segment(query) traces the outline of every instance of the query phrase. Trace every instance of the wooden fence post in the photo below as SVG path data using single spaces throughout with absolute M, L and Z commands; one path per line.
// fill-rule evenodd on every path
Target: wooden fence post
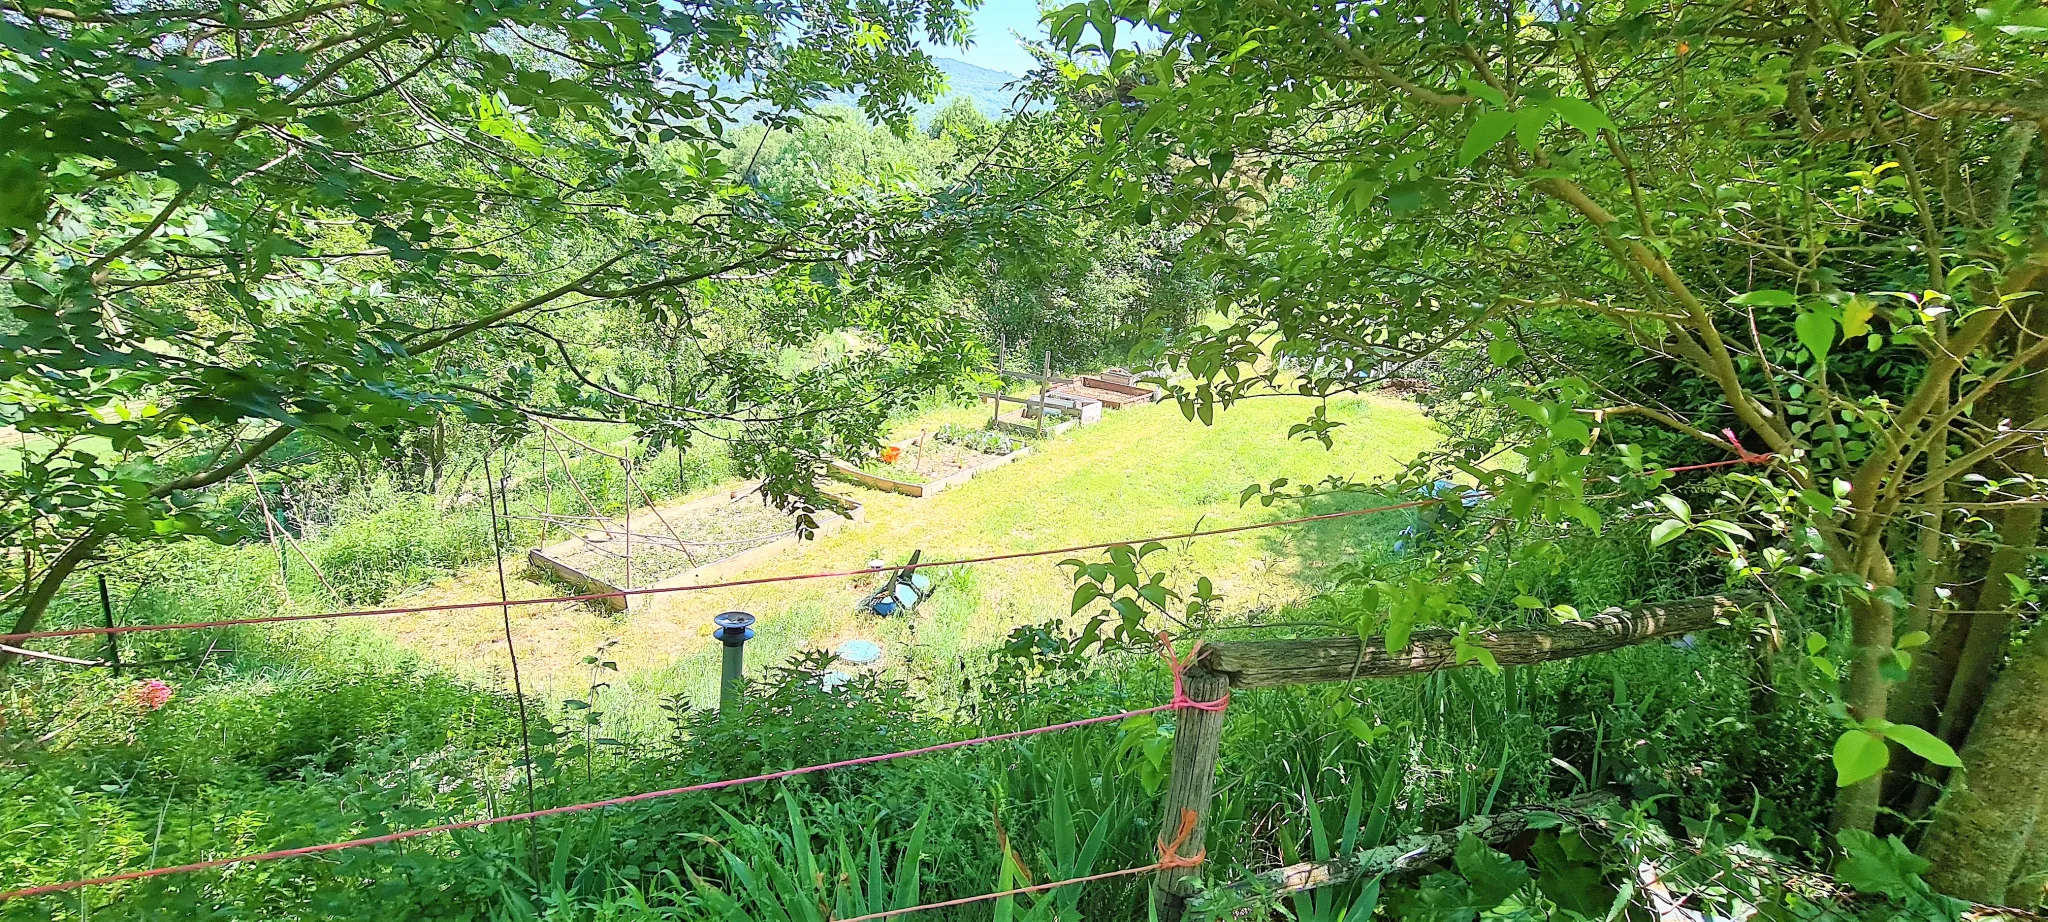
M 97 585 L 102 608 L 104 623 L 108 631 L 106 635 L 107 658 L 114 677 L 119 678 L 123 666 L 120 658 L 119 635 L 112 630 L 115 628 L 114 617 L 107 580 L 104 574 L 98 574 Z
M 1178 714 L 1172 758 L 1159 829 L 1161 840 L 1170 841 L 1181 833 L 1183 810 L 1192 811 L 1193 819 L 1181 852 L 1183 858 L 1202 851 L 1219 758 L 1224 712 L 1183 708 Z M 1200 872 L 1198 868 L 1167 868 L 1158 872 L 1153 885 L 1154 899 L 1160 919 L 1175 922 L 1182 918 L 1190 889 L 1188 881 Z M 1230 687 L 1229 676 L 1193 664 L 1184 672 L 1184 688 L 1188 698 L 1201 703 L 1224 698 Z
M 1002 392 L 1005 385 L 1002 376 L 1006 368 L 1006 336 L 999 335 L 996 368 L 998 379 L 996 391 L 992 401 L 993 411 L 989 428 L 993 431 L 999 431 L 1002 402 Z

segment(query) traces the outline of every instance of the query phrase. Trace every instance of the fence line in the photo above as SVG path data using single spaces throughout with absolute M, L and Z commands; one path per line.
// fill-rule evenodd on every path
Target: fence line
M 1157 845 L 1161 857 L 1152 864 L 1022 887 L 1009 890 L 868 913 L 843 919 L 836 922 L 869 922 L 915 912 L 954 907 L 1122 877 L 1197 866 L 1204 860 L 1203 854 L 1182 857 L 1178 852 L 1185 844 L 1195 826 L 1196 819 L 1192 811 L 1184 811 L 1178 833 L 1171 842 L 1160 840 Z
M 704 783 L 601 800 L 417 828 L 368 837 L 75 880 L 0 892 L 0 902 L 20 898 L 62 892 L 88 887 L 193 872 L 237 864 L 281 860 L 407 840 L 437 834 L 597 810 L 693 793 L 704 792 L 834 770 L 861 766 L 1102 724 L 1171 710 L 1181 705 L 1171 701 L 1165 704 L 1038 727 L 900 751 Z
M 1176 534 L 927 562 L 837 571 L 826 571 L 742 579 L 684 586 L 632 588 L 600 593 L 512 600 L 513 605 L 571 603 L 637 596 L 698 591 L 807 580 L 868 576 L 922 568 L 977 564 L 1206 537 L 1402 510 L 1446 503 L 1442 498 L 1428 498 L 1387 505 L 1221 528 L 1197 530 Z M 497 600 L 363 610 L 163 624 L 81 628 L 0 634 L 0 644 L 18 644 L 27 640 L 227 627 L 262 624 L 495 608 L 503 604 Z M 1740 458 L 1663 469 L 1660 473 L 1674 473 L 1740 465 L 1769 463 L 1775 456 L 1744 451 Z
M 1440 504 L 1445 500 L 1432 498 L 1382 506 L 1161 536 L 1125 539 L 1072 546 L 849 570 L 778 575 L 683 586 L 633 588 L 601 593 L 509 600 L 512 605 L 560 604 L 635 596 L 698 591 L 807 580 L 870 576 L 906 570 L 988 563 L 1205 537 L 1402 510 Z M 504 602 L 491 600 L 363 610 L 163 624 L 90 627 L 6 634 L 0 634 L 0 643 L 16 644 L 24 640 L 241 626 L 246 625 L 498 608 Z

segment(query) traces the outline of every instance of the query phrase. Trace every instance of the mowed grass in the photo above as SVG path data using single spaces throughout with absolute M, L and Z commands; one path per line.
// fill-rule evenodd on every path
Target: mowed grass
M 1244 487 L 1285 477 L 1300 484 L 1338 473 L 1366 480 L 1389 476 L 1436 441 L 1434 428 L 1413 405 L 1378 396 L 1337 401 L 1329 413 L 1339 421 L 1334 448 L 1285 438 L 1286 429 L 1312 410 L 1310 399 L 1279 397 L 1251 400 L 1218 415 L 1212 427 L 1185 420 L 1171 403 L 1129 409 L 1035 446 L 1031 455 L 924 500 L 844 486 L 866 506 L 866 520 L 760 564 L 737 578 L 862 568 L 871 558 L 901 563 L 915 549 L 932 561 L 1167 535 L 1372 505 L 1368 496 L 1240 507 Z M 644 727 L 660 720 L 659 701 L 677 694 L 704 706 L 715 702 L 719 653 L 710 618 L 721 611 L 742 610 L 758 616 L 757 638 L 746 648 L 751 672 L 807 649 L 831 649 L 854 638 L 879 641 L 886 653 L 877 668 L 933 678 L 997 645 L 1015 626 L 1068 618 L 1073 585 L 1060 555 L 931 570 L 941 588 L 911 616 L 879 619 L 858 607 L 875 579 L 838 578 L 643 596 L 630 614 L 611 614 L 587 605 L 513 606 L 511 619 L 526 688 L 549 701 L 587 697 L 594 680 L 609 684 L 596 703 L 613 721 Z M 1207 575 L 1233 613 L 1286 606 L 1323 584 L 1328 567 L 1360 553 L 1384 547 L 1413 517 L 1398 512 L 1181 541 L 1147 560 L 1183 589 Z M 340 630 L 371 630 L 444 661 L 509 681 L 501 613 L 495 608 L 406 616 Z M 496 598 L 495 572 L 485 568 L 404 600 L 400 604 Z M 527 574 L 522 556 L 506 559 L 514 599 L 563 595 L 562 588 Z M 607 641 L 618 671 L 595 671 L 582 660 Z M 955 420 L 913 419 L 898 436 Z

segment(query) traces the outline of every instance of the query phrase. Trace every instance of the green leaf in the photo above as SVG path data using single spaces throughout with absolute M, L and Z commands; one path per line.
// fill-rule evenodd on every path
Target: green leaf
M 1606 114 L 1587 100 L 1569 97 L 1558 97 L 1551 100 L 1549 104 L 1567 123 L 1591 137 L 1601 130 L 1619 132 L 1618 127 Z
M 1843 306 L 1841 324 L 1843 337 L 1852 338 L 1866 335 L 1870 330 L 1869 321 L 1875 313 L 1876 303 L 1871 299 L 1859 295 L 1851 297 Z
M 1470 95 L 1485 101 L 1498 108 L 1506 106 L 1506 97 L 1501 91 L 1481 81 L 1471 77 L 1466 77 L 1458 80 L 1458 86 Z
M 1898 743 L 1910 751 L 1931 763 L 1952 768 L 1961 767 L 1962 762 L 1950 745 L 1923 728 L 1909 724 L 1889 724 L 1881 730 L 1884 736 Z
M 1458 871 L 1471 885 L 1474 905 L 1481 908 L 1495 907 L 1528 884 L 1531 878 L 1528 868 L 1520 862 L 1490 848 L 1480 839 L 1468 834 L 1462 838 L 1453 856 L 1454 863 Z
M 1843 856 L 1834 869 L 1835 878 L 1860 893 L 1883 896 L 1901 900 L 1918 895 L 1927 888 L 1919 876 L 1931 868 L 1933 863 L 1914 855 L 1896 835 L 1881 839 L 1866 831 L 1851 829 L 1837 833 L 1836 841 L 1843 851 Z
M 1469 166 L 1502 140 L 1515 126 L 1516 114 L 1506 110 L 1492 110 L 1481 115 L 1475 120 L 1458 152 L 1458 166 L 1463 167 Z
M 1832 317 L 1820 311 L 1808 311 L 1800 314 L 1795 323 L 1795 332 L 1800 343 L 1805 347 L 1816 362 L 1824 362 L 1835 340 L 1836 323 Z
M 1740 305 L 1766 307 L 1787 307 L 1796 305 L 1797 299 L 1795 295 L 1788 291 L 1773 289 L 1765 289 L 1741 294 L 1732 299 L 1732 303 Z
M 1682 499 L 1672 494 L 1660 494 L 1656 499 L 1667 508 L 1673 516 L 1682 521 L 1689 521 L 1691 516 L 1690 506 Z
M 1846 787 L 1876 776 L 1889 762 L 1889 748 L 1884 736 L 1859 728 L 1852 728 L 1842 734 L 1834 744 L 1832 758 L 1837 774 L 1837 786 Z
M 1385 638 L 1386 650 L 1391 653 L 1400 652 L 1406 649 L 1416 619 L 1412 610 L 1405 611 L 1398 605 L 1388 616 L 1385 627 Z
M 1540 145 L 1540 131 L 1556 113 L 1548 107 L 1531 107 L 1515 111 L 1514 127 L 1518 143 L 1525 150 L 1536 150 Z

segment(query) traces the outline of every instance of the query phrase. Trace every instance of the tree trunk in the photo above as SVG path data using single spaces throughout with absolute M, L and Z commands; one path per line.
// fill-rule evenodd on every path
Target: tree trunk
M 22 609 L 9 633 L 20 634 L 34 632 L 67 577 L 95 553 L 106 537 L 96 530 L 74 540 L 55 557 L 51 559 L 40 580 L 24 600 Z M 18 656 L 0 653 L 0 674 L 4 674 Z
M 2044 792 L 2042 799 L 2037 804 L 2036 821 L 2024 852 L 2008 887 L 2007 898 L 2012 904 L 2036 907 L 2048 902 L 2048 823 L 2042 820 L 2043 811 L 2048 809 L 2048 792 Z
M 1882 666 L 1894 643 L 1894 607 L 1872 592 L 1865 598 L 1852 598 L 1849 605 L 1852 622 L 1852 651 L 1844 699 L 1850 718 L 1860 722 L 1886 719 L 1890 685 L 1882 674 Z M 1838 788 L 1832 824 L 1835 831 L 1857 830 L 1869 831 L 1874 827 L 1882 798 L 1884 773 L 1849 786 Z M 1894 572 L 1879 552 L 1869 580 L 1878 590 L 1891 586 Z
M 1935 809 L 1932 824 L 1921 844 L 1920 853 L 1936 864 L 1927 879 L 1945 894 L 1982 903 L 2001 904 L 2035 829 L 2044 783 L 2048 783 L 2048 629 L 2036 629 L 1995 683 L 1961 753 L 1964 765 Z
M 2028 505 L 2005 509 L 1998 531 L 1999 547 L 1992 553 L 1978 597 L 1976 614 L 1955 616 L 1973 620 L 1941 713 L 1938 734 L 1954 745 L 1968 738 L 1970 727 L 1983 704 L 2010 639 L 2014 587 L 2011 577 L 2024 578 L 2038 544 L 2042 520 L 2042 507 Z M 2022 464 L 2022 468 L 2040 468 L 2041 463 Z M 2039 458 L 2040 452 L 2030 452 L 2030 456 Z

